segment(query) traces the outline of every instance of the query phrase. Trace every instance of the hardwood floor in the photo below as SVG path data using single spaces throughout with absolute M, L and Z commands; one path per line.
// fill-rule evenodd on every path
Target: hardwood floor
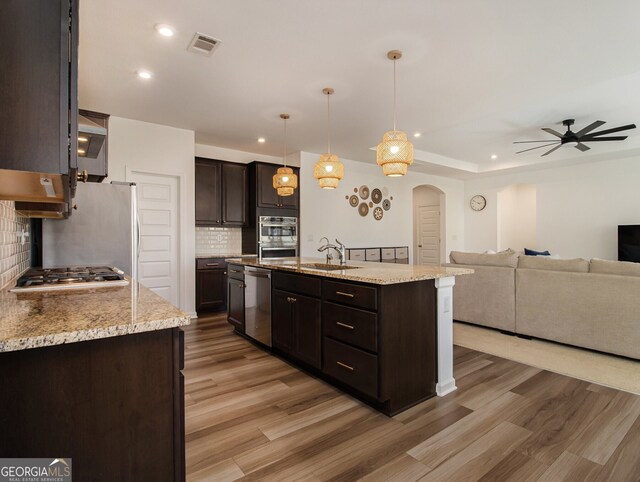
M 185 331 L 186 357 L 186 448 L 188 481 L 253 480 L 377 480 L 381 481 L 446 480 L 582 481 L 587 480 L 640 481 L 640 397 L 456 346 L 454 371 L 459 390 L 443 398 L 433 398 L 390 419 L 325 383 L 306 374 L 233 334 L 223 314 L 196 319 Z

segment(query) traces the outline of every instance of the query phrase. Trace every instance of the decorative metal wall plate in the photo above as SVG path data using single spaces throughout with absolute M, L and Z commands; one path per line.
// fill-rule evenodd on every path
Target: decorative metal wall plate
M 363 217 L 367 216 L 369 209 L 368 205 L 364 202 L 360 204 L 358 210 L 359 214 Z
M 358 196 L 357 196 L 354 194 L 349 197 L 349 202 L 352 207 L 357 207 L 359 203 L 359 201 Z
M 360 187 L 359 194 L 361 198 L 361 199 L 365 200 L 368 199 L 370 192 L 368 186 L 364 185 Z
M 375 209 L 373 211 L 373 215 L 376 220 L 381 220 L 383 216 L 383 209 L 380 207 L 375 207 Z
M 373 208 L 374 204 L 374 203 L 370 201 L 368 204 L 369 206 L 369 208 Z
M 384 199 L 382 205 L 383 209 L 387 211 L 390 209 L 391 205 L 390 201 L 388 199 Z
M 382 200 L 382 193 L 380 189 L 376 188 L 371 191 L 371 198 L 374 203 L 377 204 Z

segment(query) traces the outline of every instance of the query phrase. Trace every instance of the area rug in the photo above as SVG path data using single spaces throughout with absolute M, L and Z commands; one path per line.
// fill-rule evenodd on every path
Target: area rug
M 529 340 L 502 334 L 496 330 L 459 323 L 454 323 L 454 344 L 532 366 L 613 388 L 633 393 L 640 394 L 640 362 L 624 358 L 539 340 Z

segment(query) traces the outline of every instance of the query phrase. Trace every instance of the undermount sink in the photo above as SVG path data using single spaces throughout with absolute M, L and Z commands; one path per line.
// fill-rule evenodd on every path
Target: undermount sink
M 300 264 L 300 267 L 303 268 L 320 270 L 329 271 L 341 270 L 352 269 L 358 269 L 358 266 L 338 265 L 327 264 L 321 263 L 308 263 L 306 264 Z

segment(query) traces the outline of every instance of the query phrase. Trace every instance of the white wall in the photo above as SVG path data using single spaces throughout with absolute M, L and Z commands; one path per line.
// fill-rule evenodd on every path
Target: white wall
M 537 247 L 536 187 L 523 184 L 515 184 L 508 187 L 497 193 L 497 199 L 498 219 L 497 223 L 498 231 L 498 241 L 497 250 L 502 250 L 510 248 L 520 252 L 525 248 L 537 250 L 542 248 Z
M 498 248 L 498 233 L 497 192 L 512 184 L 529 184 L 536 188 L 536 201 L 537 247 L 566 258 L 575 257 L 617 259 L 617 224 L 640 224 L 640 159 L 636 158 L 623 159 L 527 172 L 484 177 L 466 181 L 464 200 L 465 250 L 470 251 L 480 251 Z M 476 194 L 483 194 L 487 199 L 487 208 L 478 214 L 468 207 L 470 198 Z
M 181 309 L 191 314 L 195 314 L 195 209 L 194 186 L 194 157 L 195 137 L 193 131 L 111 116 L 109 122 L 109 175 L 107 181 L 126 181 L 127 168 L 182 176 L 180 195 L 180 250 L 178 259 L 180 260 L 180 285 L 179 304 Z
M 463 181 L 420 173 L 410 170 L 406 176 L 399 178 L 389 178 L 384 176 L 380 167 L 374 164 L 341 159 L 345 166 L 345 176 L 336 190 L 321 190 L 313 176 L 313 167 L 320 155 L 302 151 L 300 155 L 301 173 L 299 182 L 301 191 L 301 216 L 300 240 L 302 256 L 319 257 L 317 250 L 321 236 L 328 236 L 332 242 L 336 238 L 350 247 L 388 246 L 407 245 L 410 249 L 410 259 L 413 259 L 413 188 L 420 185 L 432 185 L 442 190 L 446 196 L 446 251 L 463 249 L 464 232 L 463 213 L 464 185 Z M 354 188 L 362 185 L 381 188 L 386 186 L 393 199 L 390 210 L 385 212 L 381 221 L 376 221 L 371 214 L 365 217 L 360 216 L 356 208 L 351 207 L 345 197 L 354 193 Z

